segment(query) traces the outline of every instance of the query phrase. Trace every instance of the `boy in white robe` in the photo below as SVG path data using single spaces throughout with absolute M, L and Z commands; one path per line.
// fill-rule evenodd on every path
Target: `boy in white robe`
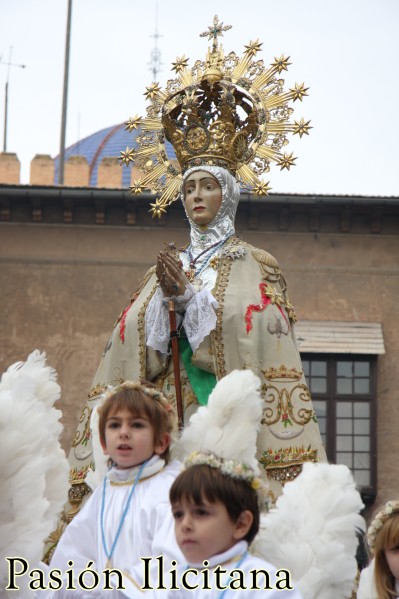
M 302 595 L 295 588 L 289 572 L 282 566 L 279 570 L 271 564 L 250 554 L 248 548 L 259 529 L 259 497 L 256 489 L 260 489 L 261 482 L 251 468 L 240 462 L 221 459 L 211 454 L 194 453 L 185 463 L 191 465 L 177 477 L 171 488 L 170 497 L 175 524 L 175 533 L 178 544 L 186 559 L 185 574 L 181 577 L 182 586 L 180 592 L 182 597 L 218 599 L 219 597 L 241 599 L 256 592 L 256 596 L 280 599 L 301 599 Z
M 170 499 L 175 525 L 176 540 L 185 558 L 172 562 L 165 557 L 160 568 L 147 578 L 145 597 L 168 599 L 178 593 L 181 598 L 200 599 L 243 599 L 253 594 L 270 599 L 302 599 L 302 595 L 296 590 L 288 572 L 279 564 L 280 570 L 266 561 L 248 553 L 248 549 L 259 528 L 260 510 L 265 507 L 268 488 L 261 479 L 256 454 L 256 440 L 263 402 L 259 394 L 260 380 L 250 371 L 234 371 L 218 382 L 209 399 L 208 405 L 200 408 L 191 418 L 177 445 L 177 452 L 185 457 L 184 469 L 171 486 Z M 124 595 L 132 599 L 138 596 L 137 591 L 129 582 Z
M 113 596 L 112 590 L 103 590 L 104 582 L 103 571 L 111 568 L 122 573 L 113 576 L 109 587 L 120 586 L 127 577 L 140 588 L 143 574 L 142 557 L 164 555 L 166 559 L 183 559 L 175 540 L 169 502 L 169 488 L 182 467 L 175 461 L 168 465 L 170 440 L 174 417 L 171 406 L 161 392 L 148 382 L 139 383 L 126 381 L 107 393 L 105 400 L 100 409 L 99 422 L 99 434 L 104 453 L 109 456 L 112 466 L 103 481 L 69 525 L 61 538 L 51 561 L 50 569 L 60 569 L 62 573 L 73 567 L 76 590 L 67 590 L 65 580 L 62 588 L 54 593 L 57 599 L 72 596 L 76 598 L 83 597 Z M 87 569 L 89 561 L 93 564 L 88 568 L 99 573 L 99 584 L 92 592 L 81 587 L 93 585 L 93 577 L 90 573 L 80 577 L 81 572 Z M 45 597 L 53 597 L 52 593 Z

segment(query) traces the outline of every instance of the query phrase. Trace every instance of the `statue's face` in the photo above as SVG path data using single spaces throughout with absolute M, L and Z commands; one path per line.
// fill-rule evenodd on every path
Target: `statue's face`
M 196 225 L 207 225 L 215 218 L 220 208 L 222 200 L 222 191 L 219 183 L 216 178 L 206 171 L 196 171 L 189 175 L 184 185 L 184 194 L 186 210 L 189 217 Z

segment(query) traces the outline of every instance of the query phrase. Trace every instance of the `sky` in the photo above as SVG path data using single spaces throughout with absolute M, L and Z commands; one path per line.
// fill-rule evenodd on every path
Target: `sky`
M 309 136 L 295 137 L 286 150 L 298 156 L 297 164 L 288 172 L 273 166 L 267 177 L 274 192 L 293 193 L 399 196 L 399 34 L 399 0 L 202 0 L 198 2 L 174 0 L 72 0 L 72 20 L 66 146 L 102 129 L 122 122 L 137 114 L 144 116 L 146 103 L 143 93 L 152 80 L 150 68 L 151 53 L 155 45 L 154 32 L 158 31 L 162 65 L 157 79 L 162 87 L 171 77 L 171 63 L 184 53 L 191 63 L 205 58 L 209 41 L 198 36 L 211 25 L 215 12 L 224 24 L 233 25 L 221 40 L 225 53 L 233 51 L 242 56 L 245 44 L 257 38 L 264 44 L 258 56 L 268 65 L 282 54 L 289 55 L 292 64 L 284 75 L 287 87 L 304 82 L 309 88 L 309 97 L 293 105 L 295 120 L 310 119 L 313 127 Z M 21 162 L 21 183 L 29 183 L 30 160 L 37 154 L 49 154 L 54 157 L 59 153 L 64 66 L 67 0 L 0 0 L 0 142 L 3 151 L 5 85 L 8 77 L 7 151 L 16 153 Z M 7 67 L 11 49 L 11 63 L 27 67 Z

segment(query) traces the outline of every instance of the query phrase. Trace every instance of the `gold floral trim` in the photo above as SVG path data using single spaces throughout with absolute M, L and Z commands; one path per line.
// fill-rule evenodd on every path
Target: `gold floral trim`
M 261 272 L 262 279 L 265 281 L 280 285 L 280 292 L 275 291 L 275 300 L 271 297 L 273 303 L 284 306 L 289 320 L 294 323 L 297 322 L 296 311 L 287 294 L 287 285 L 284 277 L 275 258 L 266 251 L 254 248 L 251 253 L 257 261 Z
M 261 395 L 265 403 L 261 424 L 269 426 L 281 420 L 285 428 L 289 426 L 293 426 L 293 422 L 299 425 L 303 426 L 311 420 L 318 422 L 313 408 L 299 407 L 293 400 L 294 395 L 298 398 L 300 402 L 311 402 L 311 396 L 307 385 L 303 383 L 297 384 L 290 388 L 285 387 L 279 388 L 272 384 L 264 383 L 261 388 Z M 292 378 L 278 378 L 276 373 L 276 382 L 292 382 Z M 268 372 L 273 371 L 277 372 L 277 369 L 270 368 Z M 299 376 L 299 371 L 294 370 Z M 277 409 L 275 413 L 273 406 Z
M 297 318 L 295 309 L 292 303 L 291 303 L 287 294 L 283 292 L 285 299 L 285 307 L 288 317 L 291 322 L 295 323 L 297 322 Z
M 68 492 L 68 499 L 70 506 L 69 510 L 66 504 L 62 515 L 60 519 L 68 525 L 79 511 L 84 497 L 92 492 L 89 486 L 82 480 L 77 480 L 72 482 L 71 486 Z
M 79 425 L 80 425 L 84 420 L 85 424 L 82 431 L 79 430 L 79 426 L 76 431 L 72 443 L 72 448 L 77 447 L 80 443 L 85 445 L 90 437 L 90 421 L 91 409 L 87 403 L 82 411 L 81 416 L 79 421 Z
M 42 561 L 48 565 L 49 565 L 58 542 L 62 535 L 65 529 L 64 523 L 58 523 L 56 528 L 49 536 L 44 542 L 46 546 L 49 544 L 51 545 L 46 549 L 44 555 L 43 553 Z
M 303 467 L 302 463 L 298 465 L 295 465 L 282 468 L 271 468 L 266 471 L 268 478 L 272 479 L 284 485 L 285 483 L 294 480 L 302 471 Z
M 216 373 L 217 380 L 226 375 L 226 370 L 224 354 L 223 331 L 223 314 L 225 294 L 233 261 L 228 255 L 222 255 L 219 264 L 219 268 L 215 285 L 214 295 L 219 305 L 217 312 L 217 320 L 215 329 L 211 332 L 212 348 L 215 357 Z M 241 241 L 234 237 L 230 240 L 229 245 L 239 245 Z
M 145 315 L 147 307 L 157 288 L 157 282 L 144 302 L 138 314 L 137 325 L 137 329 L 139 341 L 139 350 L 140 372 L 140 378 L 145 379 L 146 377 L 146 349 L 145 326 Z
M 307 449 L 302 446 L 300 447 L 293 447 L 281 448 L 277 450 L 273 450 L 270 448 L 263 453 L 259 461 L 263 465 L 268 477 L 279 482 L 284 485 L 288 481 L 295 479 L 301 473 L 304 462 L 318 462 L 317 449 L 311 449 L 311 445 Z
M 297 381 L 301 379 L 304 371 L 293 368 L 289 368 L 284 365 L 282 365 L 277 368 L 272 367 L 266 370 L 262 370 L 264 375 L 267 380 L 274 380 L 280 382 L 284 382 L 288 380 Z
M 83 482 L 86 477 L 87 473 L 89 469 L 94 469 L 94 465 L 95 464 L 91 463 L 90 464 L 80 467 L 81 468 L 74 467 L 70 469 L 69 478 L 69 483 L 72 485 L 79 484 Z
M 101 394 L 105 391 L 107 387 L 106 386 L 104 383 L 98 383 L 96 386 L 91 389 L 88 395 L 88 397 L 89 401 Z
M 277 451 L 270 448 L 263 452 L 259 462 L 264 466 L 266 470 L 270 468 L 284 468 L 288 466 L 301 464 L 305 462 L 317 462 L 317 449 L 312 449 L 310 445 L 306 448 L 303 446 L 298 447 L 294 446 L 294 447 L 279 448 Z

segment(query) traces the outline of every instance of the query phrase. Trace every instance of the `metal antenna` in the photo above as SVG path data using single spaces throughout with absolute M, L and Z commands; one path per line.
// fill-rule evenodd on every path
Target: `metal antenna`
M 11 62 L 12 51 L 12 47 L 10 47 L 9 58 L 9 62 L 2 61 L 2 57 L 0 57 L 0 64 L 8 66 L 6 83 L 5 84 L 5 100 L 4 123 L 4 128 L 3 147 L 3 151 L 6 152 L 7 150 L 7 134 L 8 112 L 8 92 L 10 73 L 10 67 L 26 68 L 26 65 L 20 64 L 16 64 Z
M 154 38 L 155 42 L 155 46 L 151 52 L 151 60 L 149 64 L 153 75 L 153 83 L 157 83 L 158 73 L 162 70 L 161 67 L 163 64 L 161 61 L 161 52 L 158 47 L 158 39 L 163 36 L 158 33 L 158 2 L 156 2 L 155 30 L 154 34 L 149 36 Z

